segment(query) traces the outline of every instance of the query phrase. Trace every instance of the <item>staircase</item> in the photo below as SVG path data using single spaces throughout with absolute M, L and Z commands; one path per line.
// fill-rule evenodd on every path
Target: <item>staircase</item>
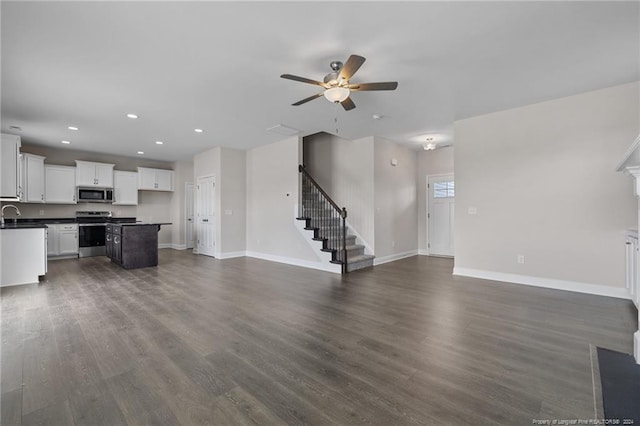
M 331 253 L 331 263 L 342 265 L 342 273 L 349 272 L 373 266 L 374 255 L 365 254 L 365 246 L 356 243 L 356 236 L 349 233 L 349 228 L 346 224 L 347 212 L 345 208 L 339 208 L 336 204 L 307 172 L 304 166 L 300 165 L 302 193 L 298 210 L 298 220 L 305 221 L 305 230 L 313 231 L 313 240 L 323 242 L 321 251 Z

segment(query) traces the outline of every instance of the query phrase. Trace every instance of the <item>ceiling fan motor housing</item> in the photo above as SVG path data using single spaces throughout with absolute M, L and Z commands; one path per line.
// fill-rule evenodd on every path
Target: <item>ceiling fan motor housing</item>
M 329 84 L 337 84 L 339 77 L 339 71 L 335 72 L 328 73 L 327 75 L 325 75 L 323 82 Z

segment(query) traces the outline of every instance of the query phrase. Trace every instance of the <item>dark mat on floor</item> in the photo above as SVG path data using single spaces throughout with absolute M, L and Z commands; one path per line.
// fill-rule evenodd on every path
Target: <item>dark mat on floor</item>
M 634 424 L 640 424 L 640 365 L 636 364 L 634 358 L 630 355 L 598 347 L 597 350 L 602 390 L 605 419 L 619 419 L 622 426 L 623 419 L 629 419 L 634 421 Z

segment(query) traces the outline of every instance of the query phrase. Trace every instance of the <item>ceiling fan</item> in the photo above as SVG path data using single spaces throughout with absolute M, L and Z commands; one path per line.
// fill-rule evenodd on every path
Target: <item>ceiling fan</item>
M 289 74 L 282 74 L 281 78 L 287 79 L 315 85 L 322 87 L 324 90 L 316 94 L 292 104 L 294 106 L 301 105 L 324 95 L 327 100 L 334 103 L 340 103 L 346 111 L 354 109 L 355 105 L 350 96 L 350 92 L 363 91 L 396 90 L 398 82 L 356 83 L 350 83 L 351 78 L 366 60 L 363 56 L 351 55 L 345 64 L 339 61 L 334 61 L 329 64 L 332 71 L 325 76 L 322 82 Z

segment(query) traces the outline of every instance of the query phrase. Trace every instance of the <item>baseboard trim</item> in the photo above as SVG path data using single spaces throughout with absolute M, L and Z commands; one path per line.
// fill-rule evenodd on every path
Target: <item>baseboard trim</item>
M 412 250 L 406 252 L 398 253 L 378 258 L 375 258 L 373 264 L 375 266 L 391 262 L 405 258 L 414 256 L 418 254 L 418 250 Z
M 341 269 L 340 265 L 324 265 L 319 262 L 314 262 L 268 254 L 256 252 L 247 251 L 245 256 L 254 258 L 297 266 L 319 270 L 334 273 L 341 274 Z
M 159 249 L 164 249 L 169 248 L 177 250 L 186 250 L 186 244 L 181 244 L 163 243 L 159 243 L 158 246 Z
M 214 257 L 221 260 L 226 259 L 242 257 L 248 256 L 246 251 L 237 251 L 235 252 L 234 252 L 217 253 Z
M 497 272 L 468 268 L 454 267 L 453 271 L 453 275 L 496 281 L 547 288 L 602 296 L 626 299 L 631 299 L 626 288 L 604 286 L 572 281 L 537 277 L 515 274 Z
M 427 255 L 427 256 L 429 255 L 429 251 L 426 249 L 419 249 L 418 252 L 419 255 Z

